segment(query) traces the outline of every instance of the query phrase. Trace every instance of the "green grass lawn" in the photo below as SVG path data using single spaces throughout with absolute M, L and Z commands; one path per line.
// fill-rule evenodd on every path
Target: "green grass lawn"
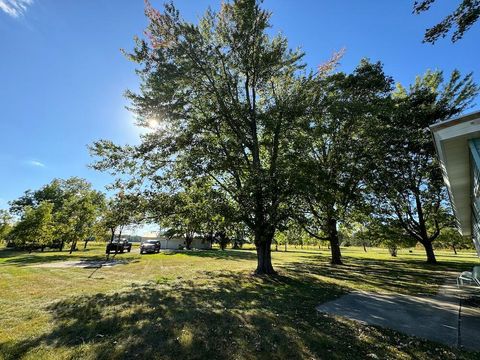
M 439 266 L 427 266 L 424 262 L 424 254 L 419 250 L 399 252 L 398 258 L 391 258 L 385 249 L 370 249 L 366 254 L 360 248 L 342 248 L 345 265 L 333 267 L 328 263 L 328 251 L 292 249 L 288 252 L 274 252 L 273 257 L 279 276 L 268 278 L 251 276 L 257 258 L 252 250 L 219 250 L 139 255 L 137 246 L 128 254 L 117 255 L 126 263 L 108 268 L 94 269 L 46 267 L 56 262 L 86 259 L 103 259 L 103 245 L 92 245 L 89 249 L 72 254 L 55 252 L 33 253 L 14 252 L 0 248 L 0 359 L 108 359 L 112 358 L 207 359 L 371 359 L 480 359 L 480 354 L 463 352 L 434 343 L 405 336 L 392 331 L 318 314 L 314 306 L 356 289 L 381 292 L 397 292 L 409 294 L 434 294 L 443 282 L 479 262 L 472 252 L 462 252 L 457 255 L 447 252 L 437 252 Z

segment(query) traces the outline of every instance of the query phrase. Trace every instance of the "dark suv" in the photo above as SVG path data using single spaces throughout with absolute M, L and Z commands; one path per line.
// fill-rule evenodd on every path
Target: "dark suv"
M 125 251 L 129 252 L 131 251 L 132 243 L 130 243 L 126 240 L 121 240 L 119 241 L 115 241 L 107 244 L 106 251 L 107 254 L 114 253 L 124 253 Z
M 161 244 L 159 240 L 148 240 L 143 242 L 142 242 L 140 246 L 140 254 L 147 253 L 159 253 L 161 246 Z

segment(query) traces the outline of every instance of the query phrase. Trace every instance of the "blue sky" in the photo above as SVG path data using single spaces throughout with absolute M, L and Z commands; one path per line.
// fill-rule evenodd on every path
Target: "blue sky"
M 111 180 L 108 175 L 95 172 L 86 166 L 91 162 L 86 146 L 97 139 L 107 138 L 119 143 L 137 142 L 139 132 L 133 125 L 132 117 L 124 107 L 127 103 L 123 96 L 124 90 L 138 87 L 133 64 L 126 60 L 120 52 L 120 48 L 131 49 L 133 35 L 141 35 L 146 24 L 143 12 L 144 0 L 90 0 L 74 1 L 52 0 L 0 0 L 0 208 L 6 207 L 8 201 L 20 196 L 27 188 L 35 189 L 57 177 L 81 176 L 92 182 L 100 190 Z M 328 59 L 333 51 L 346 47 L 346 53 L 341 64 L 341 70 L 351 71 L 362 57 L 383 61 L 386 73 L 405 85 L 412 82 L 415 76 L 429 69 L 440 69 L 448 73 L 456 68 L 465 73 L 474 71 L 476 81 L 480 83 L 480 64 L 478 57 L 478 42 L 480 35 L 480 24 L 475 25 L 462 40 L 453 45 L 447 38 L 434 45 L 421 43 L 425 28 L 434 24 L 450 11 L 457 1 L 438 0 L 429 13 L 418 16 L 412 14 L 412 1 L 374 0 L 363 1 L 303 0 L 265 0 L 264 6 L 273 11 L 274 32 L 282 31 L 288 38 L 292 47 L 302 47 L 307 54 L 306 62 L 313 67 Z M 216 9 L 221 1 L 195 0 L 176 0 L 176 4 L 186 19 L 195 21 L 209 5 Z M 162 1 L 151 1 L 156 6 L 161 6 Z

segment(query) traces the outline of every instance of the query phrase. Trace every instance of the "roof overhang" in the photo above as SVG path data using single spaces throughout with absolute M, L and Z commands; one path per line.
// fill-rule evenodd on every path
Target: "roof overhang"
M 457 220 L 459 229 L 463 236 L 471 235 L 471 199 L 469 139 L 480 138 L 480 112 L 475 112 L 464 116 L 440 122 L 431 126 L 430 128 L 433 134 L 435 145 L 442 170 L 445 183 L 448 189 L 453 210 Z

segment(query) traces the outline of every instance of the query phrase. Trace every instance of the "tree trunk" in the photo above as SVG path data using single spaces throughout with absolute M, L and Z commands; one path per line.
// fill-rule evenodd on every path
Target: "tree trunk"
M 191 245 L 193 241 L 193 235 L 187 234 L 186 233 L 185 240 L 186 249 L 189 250 L 191 249 Z
M 88 240 L 85 240 L 84 243 L 84 250 L 86 250 L 87 246 Z
M 113 243 L 114 239 L 115 232 L 115 228 L 111 228 L 110 231 L 111 229 L 111 236 L 110 243 Z
M 431 264 L 435 264 L 437 263 L 433 249 L 432 242 L 428 236 L 427 228 L 421 201 L 419 193 L 415 193 L 416 204 L 418 215 L 418 220 L 420 228 L 420 237 L 424 240 L 419 242 L 424 246 L 426 252 L 427 258 L 427 263 Z
M 389 251 L 391 256 L 393 257 L 397 257 L 397 248 L 395 247 L 389 247 Z
M 76 241 L 72 241 L 71 247 L 69 253 L 70 254 L 72 254 L 73 250 L 74 251 L 76 247 Z
M 271 246 L 274 234 L 267 234 L 263 231 L 260 230 L 255 232 L 255 243 L 257 254 L 257 266 L 255 274 L 260 275 L 266 275 L 277 274 L 273 268 L 271 260 Z
M 218 231 L 216 235 L 219 240 L 220 245 L 221 249 L 221 250 L 225 250 L 229 242 L 229 239 L 226 233 L 222 231 L 219 232 Z
M 329 240 L 332 258 L 331 259 L 331 264 L 336 265 L 341 265 L 343 264 L 341 258 L 341 253 L 338 234 L 337 227 L 337 223 L 336 219 L 333 218 L 328 220 L 328 228 Z
M 367 252 L 366 246 L 364 242 L 363 245 L 364 252 Z
M 432 243 L 432 242 L 428 240 L 421 243 L 424 247 L 426 252 L 427 258 L 427 263 L 431 264 L 435 264 L 437 263 L 433 248 Z
M 285 249 L 285 253 L 286 252 L 288 251 L 287 246 L 288 245 L 286 240 L 284 245 Z
M 457 255 L 457 253 L 456 248 L 454 244 L 452 244 L 452 247 L 455 255 Z
M 205 237 L 206 241 L 208 241 L 210 244 L 210 248 L 212 248 L 214 241 L 215 240 L 214 237 L 213 231 L 209 231 Z M 168 242 L 168 239 L 167 240 Z

